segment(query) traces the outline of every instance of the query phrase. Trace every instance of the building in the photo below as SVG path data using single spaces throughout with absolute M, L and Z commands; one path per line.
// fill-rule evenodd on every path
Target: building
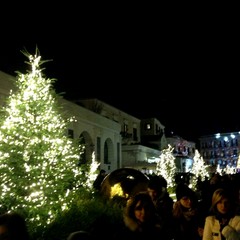
M 174 148 L 173 153 L 176 159 L 176 164 L 178 172 L 186 173 L 190 171 L 192 167 L 193 163 L 193 159 L 195 152 L 196 147 L 196 143 L 189 141 L 186 140 L 179 136 L 173 136 L 171 137 L 167 137 L 167 142 Z
M 240 150 L 239 141 L 240 143 L 240 133 L 238 132 L 233 132 L 231 133 L 221 133 L 210 135 L 202 136 L 199 138 L 200 148 L 199 152 L 207 164 L 211 166 L 211 172 L 215 172 L 218 168 L 222 169 L 223 171 L 227 168 L 231 168 L 235 169 L 236 172 L 238 168 L 240 168 L 238 165 L 238 161 Z
M 63 112 L 67 118 L 74 116 L 76 121 L 71 123 L 66 134 L 75 139 L 80 139 L 81 143 L 85 145 L 85 150 L 81 160 L 84 164 L 92 160 L 92 154 L 95 153 L 95 158 L 100 164 L 100 168 L 105 170 L 107 173 L 122 167 L 129 167 L 137 169 L 145 173 L 154 173 L 156 166 L 156 162 L 160 155 L 162 149 L 166 148 L 169 143 L 176 149 L 174 153 L 178 159 L 177 163 L 180 172 L 189 170 L 188 165 L 186 162 L 186 157 L 191 157 L 195 147 L 195 144 L 177 137 L 166 138 L 165 133 L 165 128 L 158 119 L 154 118 L 143 119 L 139 119 L 98 99 L 81 99 L 74 102 L 61 98 L 60 103 L 63 107 Z M 0 71 L 0 104 L 4 104 L 4 101 L 9 94 L 11 89 L 15 92 L 14 85 L 16 78 Z
M 66 118 L 74 116 L 76 121 L 71 123 L 66 134 L 74 139 L 78 137 L 85 146 L 82 162 L 86 163 L 91 161 L 93 151 L 95 154 L 96 160 L 100 162 L 100 168 L 109 172 L 122 167 L 131 167 L 149 173 L 153 172 L 155 169 L 156 163 L 155 159 L 159 157 L 161 149 L 166 145 L 166 140 L 164 132 L 164 127 L 158 120 L 153 118 L 149 119 L 141 120 L 106 103 L 97 99 L 88 99 L 72 102 L 62 98 L 58 100 L 63 107 L 63 111 Z M 15 84 L 16 78 L 0 71 L 0 104 L 3 105 L 5 100 L 11 91 L 15 91 Z M 143 142 L 141 138 L 143 135 Z M 149 141 L 146 141 L 147 137 Z
M 80 105 L 120 124 L 121 125 L 122 147 L 121 145 L 122 153 L 122 167 L 129 167 L 137 169 L 145 173 L 151 173 L 155 171 L 156 165 L 156 160 L 159 156 L 162 149 L 167 145 L 164 132 L 164 126 L 160 122 L 160 121 L 154 118 L 145 119 L 141 120 L 118 109 L 98 99 L 81 99 L 74 102 Z
M 99 114 L 66 100 L 61 98 L 60 103 L 63 107 L 63 112 L 66 118 L 74 116 L 77 121 L 76 122 L 72 122 L 66 134 L 71 137 L 75 139 L 79 138 L 85 146 L 85 151 L 83 155 L 84 159 L 81 160 L 84 162 L 90 162 L 92 159 L 92 153 L 95 152 L 96 161 L 97 160 L 101 163 L 100 167 L 108 172 L 116 169 L 122 166 L 121 157 L 121 149 L 122 137 L 120 133 L 121 131 L 121 125 L 115 121 L 113 121 Z M 1 71 L 0 72 L 0 104 L 3 105 L 6 98 L 9 95 L 11 88 L 14 92 L 14 82 L 17 80 L 13 77 Z

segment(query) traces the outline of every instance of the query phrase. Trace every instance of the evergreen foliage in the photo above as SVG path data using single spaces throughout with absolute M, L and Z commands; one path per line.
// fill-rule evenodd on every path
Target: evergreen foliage
M 170 188 L 174 188 L 175 186 L 175 177 L 177 168 L 176 165 L 175 160 L 175 156 L 173 155 L 173 151 L 174 149 L 169 143 L 168 148 L 162 150 L 161 152 L 159 161 L 157 163 L 156 169 L 156 173 L 157 175 L 161 175 L 167 182 L 167 187 Z
M 197 185 L 198 181 L 202 181 L 202 182 L 208 178 L 209 178 L 209 174 L 207 168 L 208 170 L 208 165 L 206 165 L 203 158 L 200 154 L 198 150 L 195 150 L 195 154 L 193 158 L 193 163 L 191 171 L 192 175 L 191 181 L 192 189 L 196 191 L 197 189 Z
M 22 213 L 25 217 L 29 225 L 30 231 L 39 227 L 49 224 L 55 219 L 58 214 L 70 208 L 76 193 L 82 184 L 82 177 L 84 173 L 78 165 L 82 147 L 72 139 L 67 136 L 67 126 L 74 118 L 65 119 L 61 113 L 62 108 L 58 101 L 61 97 L 56 94 L 52 87 L 55 79 L 45 78 L 43 71 L 40 67 L 43 63 L 37 49 L 35 56 L 25 52 L 24 55 L 28 57 L 31 70 L 24 74 L 18 73 L 16 84 L 16 91 L 11 91 L 5 105 L 1 110 L 0 121 L 0 208 L 0 212 L 10 211 L 10 210 Z
M 96 237 L 96 240 L 100 236 L 104 236 L 104 238 L 109 239 L 117 232 L 119 231 L 119 227 L 122 227 L 122 210 L 121 206 L 117 204 L 113 201 L 104 199 L 99 195 L 90 194 L 90 192 L 84 192 L 84 190 L 77 195 L 74 203 L 69 211 L 63 212 L 55 219 L 55 221 L 48 225 L 46 230 L 45 228 L 43 235 L 41 231 L 37 232 L 33 239 L 50 240 L 65 240 L 70 233 L 81 230 L 89 232 Z

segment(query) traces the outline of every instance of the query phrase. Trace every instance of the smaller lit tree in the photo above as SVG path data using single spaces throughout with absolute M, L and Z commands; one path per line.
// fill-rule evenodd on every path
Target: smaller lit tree
M 161 152 L 159 161 L 157 163 L 156 170 L 156 174 L 159 175 L 160 175 L 166 179 L 168 186 L 168 188 L 170 188 L 174 187 L 175 183 L 175 179 L 176 169 L 175 157 L 173 154 L 173 152 L 174 148 L 170 145 L 168 145 L 168 148 L 162 150 Z
M 195 150 L 195 154 L 193 158 L 193 165 L 191 171 L 191 172 L 193 175 L 191 181 L 192 189 L 196 190 L 198 180 L 204 181 L 205 179 L 209 177 L 209 174 L 207 170 L 208 166 L 208 165 L 205 164 L 204 160 L 200 154 L 198 150 Z
M 93 183 L 97 176 L 98 175 L 97 170 L 100 164 L 97 160 L 96 162 L 95 153 L 94 151 L 92 154 L 92 160 L 90 165 L 88 171 L 86 171 L 86 180 L 84 184 L 82 185 L 87 188 L 85 189 L 91 190 L 93 186 Z
M 222 176 L 223 174 L 223 172 L 219 164 L 218 164 L 216 169 L 216 173 L 217 173 Z
M 236 172 L 236 168 L 233 166 L 231 166 L 227 165 L 225 169 L 225 174 L 232 175 L 230 174 L 235 174 Z

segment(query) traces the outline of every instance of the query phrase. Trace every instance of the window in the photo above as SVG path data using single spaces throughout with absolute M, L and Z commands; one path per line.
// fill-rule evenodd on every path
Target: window
M 135 128 L 133 128 L 133 140 L 136 141 L 138 140 L 137 135 L 137 129 Z
M 72 129 L 68 129 L 68 137 L 72 139 L 74 139 L 74 131 Z
M 120 144 L 118 141 L 117 146 L 117 167 L 120 168 Z
M 124 132 L 127 133 L 128 131 L 128 126 L 125 122 L 124 124 Z
M 106 142 L 105 141 L 104 148 L 104 164 L 108 164 L 109 162 L 109 157 L 108 146 Z
M 87 163 L 86 154 L 86 148 L 84 148 L 82 154 L 80 156 L 79 161 L 79 165 Z M 85 140 L 84 136 L 81 134 L 79 140 L 79 144 L 85 146 L 86 143 Z
M 101 138 L 99 137 L 97 137 L 97 141 L 96 154 L 96 160 L 100 162 L 100 161 L 101 157 L 100 159 L 101 153 Z
M 150 130 L 151 128 L 151 124 L 150 123 L 146 123 L 145 126 L 145 130 Z

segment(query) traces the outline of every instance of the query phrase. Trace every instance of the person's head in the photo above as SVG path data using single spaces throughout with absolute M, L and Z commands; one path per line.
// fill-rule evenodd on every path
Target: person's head
M 137 221 L 141 222 L 145 222 L 151 220 L 152 220 L 152 218 L 155 214 L 155 207 L 150 196 L 147 192 L 140 192 L 130 198 L 127 202 L 127 215 L 131 218 Z
M 29 235 L 26 223 L 24 218 L 19 214 L 15 212 L 11 212 L 9 213 L 5 213 L 1 215 L 0 216 L 0 239 L 9 240 L 27 240 L 29 239 Z
M 211 206 L 210 211 L 214 213 L 219 213 L 225 215 L 223 214 L 228 214 L 232 212 L 234 208 L 234 204 L 233 197 L 230 192 L 225 189 L 221 188 L 219 188 L 215 190 L 212 196 L 212 202 Z
M 196 199 L 196 197 L 195 192 L 191 189 L 185 184 L 183 183 L 179 183 L 176 188 L 176 195 L 177 201 L 179 201 L 184 208 L 192 208 L 195 203 Z
M 214 185 L 218 184 L 221 180 L 221 176 L 217 173 L 215 173 L 211 176 L 210 181 L 210 185 Z
M 166 180 L 163 178 L 159 176 L 155 175 L 156 176 L 152 176 L 149 181 L 148 184 L 147 188 L 148 192 L 151 197 L 153 201 L 157 199 L 163 192 L 167 186 Z
M 100 175 L 105 176 L 106 175 L 106 171 L 103 169 L 100 170 Z

